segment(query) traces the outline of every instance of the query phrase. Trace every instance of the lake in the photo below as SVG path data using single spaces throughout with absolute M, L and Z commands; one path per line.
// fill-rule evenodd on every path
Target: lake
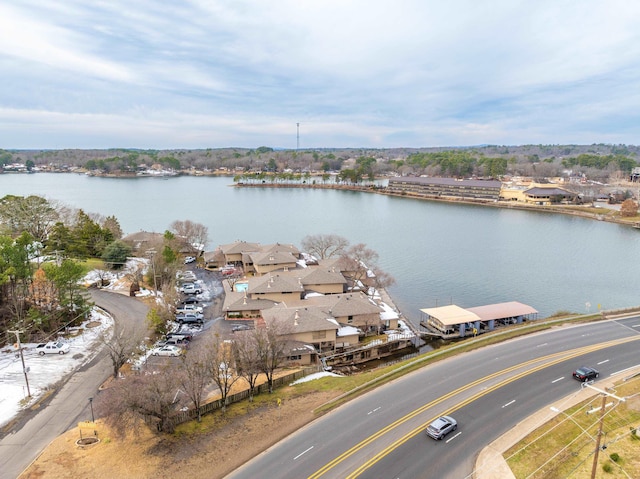
M 142 230 L 164 232 L 174 220 L 189 220 L 207 225 L 210 239 L 207 249 L 238 240 L 263 243 L 292 243 L 299 247 L 303 236 L 314 234 L 336 234 L 346 237 L 352 244 L 363 243 L 378 252 L 380 267 L 395 277 L 397 283 L 388 289 L 402 313 L 417 324 L 421 308 L 453 304 L 470 307 L 505 301 L 518 301 L 531 305 L 544 317 L 561 310 L 579 313 L 639 305 L 640 276 L 636 270 L 640 249 L 640 230 L 620 225 L 564 215 L 425 201 L 360 192 L 290 188 L 234 188 L 231 177 L 102 178 L 76 174 L 0 174 L 0 195 L 39 195 L 89 212 L 116 216 L 126 234 Z

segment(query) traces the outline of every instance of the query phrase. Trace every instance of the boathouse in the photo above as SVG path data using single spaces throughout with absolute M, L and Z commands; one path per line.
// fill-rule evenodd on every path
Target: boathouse
M 426 329 L 425 334 L 445 339 L 462 338 L 469 336 L 475 336 L 484 332 L 491 331 L 497 328 L 511 324 L 520 324 L 526 321 L 537 319 L 538 311 L 528 305 L 513 301 L 469 308 L 465 308 L 455 305 L 450 305 L 441 307 L 421 309 L 421 316 L 420 327 Z
M 495 180 L 461 179 L 453 178 L 408 177 L 389 178 L 387 189 L 389 193 L 426 198 L 439 199 L 458 199 L 478 201 L 483 202 L 496 201 L 499 199 L 502 182 Z

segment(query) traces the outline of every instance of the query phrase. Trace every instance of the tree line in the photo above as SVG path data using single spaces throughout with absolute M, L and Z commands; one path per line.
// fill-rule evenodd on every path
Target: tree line
M 139 150 L 135 149 L 89 150 L 18 151 L 0 150 L 0 168 L 13 162 L 28 162 L 29 166 L 55 166 L 62 168 L 78 167 L 100 172 L 130 174 L 143 164 L 148 166 L 156 164 L 179 171 L 224 169 L 229 172 L 274 173 L 339 172 L 346 171 L 345 180 L 358 183 L 373 175 L 421 175 L 461 177 L 476 176 L 497 178 L 504 174 L 538 177 L 560 176 L 564 170 L 570 169 L 577 174 L 585 174 L 595 180 L 605 180 L 615 170 L 626 176 L 638 163 L 640 148 L 632 145 L 593 144 L 589 145 L 532 145 L 510 146 L 489 145 L 470 148 L 451 148 L 327 149 L 284 150 L 263 146 L 255 149 L 241 148 L 225 148 L 193 150 Z
M 249 387 L 249 400 L 252 401 L 257 389 L 259 375 L 265 375 L 270 393 L 273 392 L 274 374 L 285 358 L 288 342 L 285 337 L 288 332 L 287 326 L 280 322 L 273 321 L 255 329 L 235 332 L 233 341 L 227 341 L 217 333 L 203 337 L 181 356 L 178 364 L 157 369 L 150 373 L 143 364 L 141 374 L 129 375 L 113 383 L 98 396 L 96 403 L 97 412 L 117 433 L 124 434 L 138 427 L 145 421 L 152 420 L 158 432 L 172 433 L 175 429 L 177 412 L 184 407 L 195 410 L 197 422 L 201 420 L 201 408 L 207 398 L 208 389 L 213 385 L 218 390 L 224 413 L 228 402 L 228 397 L 235 383 L 243 379 Z

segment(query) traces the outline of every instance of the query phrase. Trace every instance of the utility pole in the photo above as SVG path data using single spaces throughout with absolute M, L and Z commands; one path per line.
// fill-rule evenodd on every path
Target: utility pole
M 297 134 L 296 153 L 298 152 L 299 146 L 299 127 L 300 123 L 298 122 L 296 123 L 297 127 Z
M 23 354 L 23 350 L 20 341 L 20 335 L 23 331 L 15 330 L 13 331 L 7 331 L 8 333 L 12 333 L 16 334 L 17 342 L 18 347 L 22 364 L 27 390 L 28 397 L 30 398 L 31 396 L 27 372 L 28 374 L 28 369 L 25 365 L 24 357 Z
M 607 406 L 606 401 L 607 397 L 611 397 L 621 402 L 626 402 L 626 397 L 620 397 L 605 390 L 602 390 L 591 385 L 590 382 L 584 382 L 581 387 L 587 387 L 596 391 L 602 395 L 602 404 L 600 408 L 599 429 L 596 438 L 596 443 L 594 453 L 594 457 L 591 474 L 591 479 L 595 479 L 596 475 L 598 458 L 600 449 L 601 439 L 603 432 L 604 419 L 606 407 Z M 587 411 L 587 415 L 591 412 L 597 412 L 597 407 L 595 410 Z
M 599 454 L 604 421 L 605 412 L 607 395 L 602 394 L 602 403 L 601 407 L 598 432 L 596 438 L 596 442 L 595 446 L 594 457 L 591 474 L 591 479 L 595 479 L 596 477 L 598 458 Z

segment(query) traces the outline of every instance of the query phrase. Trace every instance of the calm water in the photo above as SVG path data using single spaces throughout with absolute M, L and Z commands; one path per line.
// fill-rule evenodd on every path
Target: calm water
M 468 307 L 506 301 L 519 301 L 537 308 L 543 317 L 560 310 L 580 312 L 639 305 L 640 279 L 637 269 L 640 248 L 640 230 L 592 220 L 539 213 L 429 202 L 349 191 L 289 189 L 238 189 L 231 187 L 232 178 L 191 177 L 116 179 L 88 177 L 83 174 L 0 175 L 0 196 L 37 194 L 91 212 L 116 216 L 126 234 L 142 230 L 164 232 L 174 220 L 191 220 L 208 226 L 210 239 L 208 249 L 240 239 L 265 244 L 275 242 L 299 244 L 305 235 L 334 233 L 348 238 L 352 244 L 362 242 L 379 252 L 379 265 L 394 276 L 398 282 L 388 290 L 407 318 L 417 322 L 420 308 L 453 303 Z

